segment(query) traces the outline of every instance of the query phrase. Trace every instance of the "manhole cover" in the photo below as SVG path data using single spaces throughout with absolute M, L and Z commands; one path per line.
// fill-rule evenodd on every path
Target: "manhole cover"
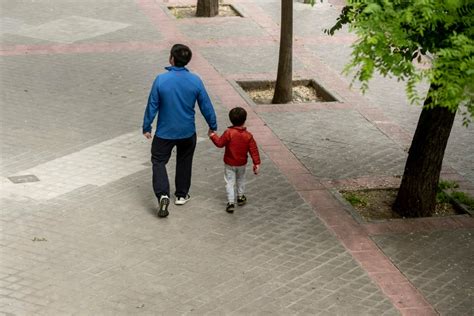
M 16 184 L 23 183 L 36 182 L 40 181 L 39 178 L 34 175 L 23 175 L 19 176 L 12 176 L 7 178 L 12 182 Z

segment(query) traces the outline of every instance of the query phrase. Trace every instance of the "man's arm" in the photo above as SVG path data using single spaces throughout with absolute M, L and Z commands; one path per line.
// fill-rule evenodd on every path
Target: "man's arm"
M 152 124 L 158 112 L 159 106 L 159 99 L 158 80 L 158 76 L 154 82 L 152 86 L 148 100 L 147 106 L 144 114 L 143 125 L 142 127 L 144 136 L 148 139 L 151 139 Z
M 210 130 L 215 131 L 217 130 L 217 124 L 216 115 L 213 106 L 202 81 L 199 78 L 199 91 L 197 99 L 198 104 L 201 112 L 205 119 L 208 124 Z

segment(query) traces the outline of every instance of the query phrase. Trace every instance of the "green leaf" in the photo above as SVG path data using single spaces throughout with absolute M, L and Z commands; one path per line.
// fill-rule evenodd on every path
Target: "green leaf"
M 474 2 L 467 0 L 414 0 L 410 1 L 394 0 L 348 0 L 348 4 L 343 9 L 335 25 L 325 32 L 332 35 L 344 25 L 349 24 L 352 31 L 358 36 L 358 40 L 354 43 L 351 62 L 345 68 L 345 73 L 354 73 L 354 80 L 361 80 L 363 92 L 368 88 L 368 82 L 376 70 L 384 76 L 391 75 L 406 82 L 406 91 L 410 102 L 420 104 L 424 96 L 420 96 L 417 87 L 418 83 L 428 81 L 440 87 L 426 96 L 433 98 L 430 107 L 440 106 L 456 111 L 461 105 L 467 109 L 463 113 L 463 124 L 469 124 L 474 115 Z M 420 59 L 424 55 L 430 55 L 431 65 L 422 69 L 414 66 L 414 59 Z

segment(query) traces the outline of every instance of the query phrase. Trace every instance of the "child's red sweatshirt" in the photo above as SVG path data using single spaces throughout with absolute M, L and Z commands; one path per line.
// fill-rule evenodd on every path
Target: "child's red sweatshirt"
M 245 127 L 238 127 L 232 126 L 225 131 L 221 137 L 216 134 L 211 135 L 211 139 L 216 146 L 220 148 L 225 147 L 224 161 L 227 165 L 234 166 L 242 166 L 247 164 L 248 154 L 249 152 L 254 165 L 260 165 L 261 162 L 257 145 L 251 133 L 247 131 Z

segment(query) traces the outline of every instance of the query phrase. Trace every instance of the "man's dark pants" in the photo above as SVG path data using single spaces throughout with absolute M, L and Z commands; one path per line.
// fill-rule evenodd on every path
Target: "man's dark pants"
M 196 145 L 196 134 L 195 134 L 189 138 L 181 139 L 164 139 L 154 136 L 151 152 L 152 156 L 151 160 L 153 165 L 153 188 L 158 201 L 162 195 L 170 196 L 169 182 L 166 167 L 172 152 L 172 149 L 176 146 L 177 150 L 176 163 L 175 186 L 176 189 L 175 194 L 176 197 L 184 197 L 188 194 L 191 183 L 192 166 L 193 156 Z

